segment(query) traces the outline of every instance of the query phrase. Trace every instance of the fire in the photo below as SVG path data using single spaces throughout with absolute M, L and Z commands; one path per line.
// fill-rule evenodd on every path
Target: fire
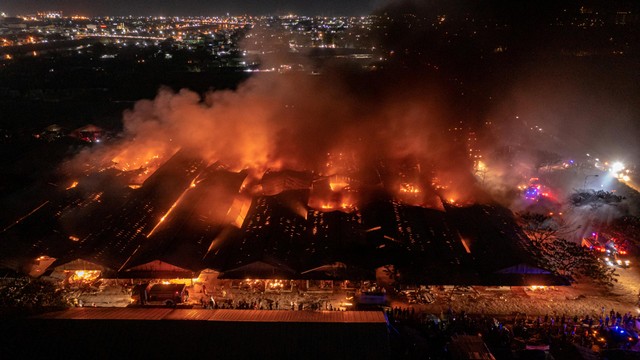
M 431 186 L 436 190 L 447 190 L 449 186 L 442 181 L 439 177 L 433 177 L 432 180 Z
M 119 170 L 126 171 L 141 169 L 147 168 L 157 162 L 159 162 L 160 156 L 154 153 L 135 156 L 131 158 L 127 158 L 127 150 L 112 160 L 115 168 Z
M 66 188 L 66 190 L 69 190 L 73 188 L 78 187 L 76 186 L 80 183 L 77 181 L 73 181 L 71 185 Z
M 345 202 L 343 202 L 339 204 L 335 203 L 324 203 L 320 205 L 320 209 L 323 210 L 330 210 L 328 211 L 336 210 L 340 210 L 344 212 L 350 212 L 354 210 L 355 206 L 351 203 Z
M 330 198 L 325 197 L 311 198 L 310 197 L 308 205 L 313 208 L 323 211 L 331 211 L 338 210 L 344 212 L 351 212 L 355 210 L 357 202 L 357 194 L 353 191 L 343 191 L 341 192 L 334 192 Z
M 69 278 L 69 283 L 74 283 L 91 282 L 95 280 L 100 276 L 101 272 L 100 270 L 77 270 L 73 272 Z
M 400 192 L 404 193 L 408 193 L 415 194 L 422 192 L 421 191 L 418 187 L 412 184 L 408 183 L 404 183 L 400 185 Z
M 227 221 L 236 226 L 237 228 L 241 228 L 250 207 L 251 203 L 251 198 L 239 196 L 234 198 L 233 202 L 227 213 Z
M 137 177 L 133 181 L 134 186 L 142 183 L 161 166 L 164 161 L 166 155 L 170 156 L 175 153 L 180 149 L 173 149 L 167 152 L 163 150 L 151 148 L 142 151 L 134 146 L 123 151 L 111 160 L 112 166 L 114 168 L 121 171 L 138 171 Z
M 475 164 L 475 170 L 481 172 L 488 171 L 487 166 L 482 160 L 478 160 Z
M 285 286 L 284 281 L 276 279 L 274 280 L 268 280 L 267 282 L 269 290 L 282 290 L 284 287 Z
M 330 179 L 330 184 L 329 184 L 332 191 L 336 192 L 340 192 L 341 191 L 350 185 L 350 180 L 348 177 L 340 175 L 332 175 Z
M 471 249 L 470 249 L 469 245 L 465 239 L 461 238 L 460 239 L 462 244 L 465 249 L 466 253 L 470 254 L 471 253 Z
M 157 229 L 166 219 L 173 211 L 180 202 L 184 197 L 189 190 L 193 188 L 192 186 L 188 186 L 178 198 L 171 206 L 167 212 L 160 218 L 158 222 L 151 231 L 147 234 L 147 238 L 151 237 L 152 235 Z M 194 184 L 197 177 L 190 183 Z

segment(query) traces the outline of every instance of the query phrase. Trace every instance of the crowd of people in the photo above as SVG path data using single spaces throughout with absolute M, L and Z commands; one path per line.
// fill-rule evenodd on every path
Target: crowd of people
M 386 310 L 386 315 L 399 338 L 407 342 L 406 329 L 416 329 L 431 353 L 443 351 L 451 336 L 457 334 L 480 335 L 490 348 L 507 351 L 533 349 L 549 349 L 549 345 L 554 344 L 559 348 L 573 346 L 579 346 L 590 351 L 599 351 L 613 348 L 638 350 L 638 337 L 637 332 L 640 328 L 639 317 L 631 313 L 622 314 L 613 310 L 607 312 L 601 308 L 598 315 L 588 314 L 581 316 L 577 315 L 555 314 L 540 316 L 528 316 L 524 314 L 517 314 L 507 317 L 502 316 L 470 315 L 463 311 L 458 313 L 452 309 L 439 314 L 417 311 L 414 307 L 396 308 Z M 420 339 L 410 335 L 411 345 L 401 345 L 411 350 L 420 344 Z
M 340 302 L 333 294 L 315 294 L 299 291 L 284 292 L 276 293 L 256 292 L 239 289 L 230 289 L 218 288 L 210 292 L 205 288 L 200 295 L 200 307 L 210 309 L 235 309 L 268 310 L 324 310 L 328 311 L 345 310 L 344 306 Z
M 274 300 L 269 298 L 260 298 L 256 300 L 249 300 L 241 299 L 237 300 L 233 299 L 225 299 L 216 301 L 212 295 L 207 299 L 203 296 L 200 301 L 201 308 L 210 309 L 233 309 L 256 310 L 295 310 L 299 311 L 306 310 L 310 310 L 314 311 L 321 310 L 326 310 L 330 311 L 339 310 L 339 307 L 334 307 L 332 303 L 328 301 L 321 301 L 305 302 L 301 300 L 287 301 Z

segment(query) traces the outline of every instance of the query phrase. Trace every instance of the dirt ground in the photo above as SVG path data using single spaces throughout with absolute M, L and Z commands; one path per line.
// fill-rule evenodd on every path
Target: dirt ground
M 531 315 L 559 314 L 574 315 L 592 315 L 601 316 L 603 306 L 607 314 L 613 308 L 616 312 L 625 313 L 630 312 L 634 315 L 640 315 L 639 301 L 640 283 L 640 268 L 632 267 L 628 269 L 618 269 L 618 281 L 613 287 L 609 289 L 598 286 L 588 279 L 583 279 L 571 286 L 561 287 L 552 287 L 534 290 L 524 287 L 500 288 L 475 287 L 471 288 L 442 290 L 430 290 L 435 301 L 429 304 L 421 304 L 413 305 L 416 309 L 435 314 L 447 312 L 449 308 L 458 312 L 462 311 L 475 314 L 510 315 L 516 313 Z M 409 306 L 401 298 L 392 301 L 392 306 L 404 307 Z
M 446 313 L 450 308 L 458 312 L 463 311 L 473 314 L 510 315 L 518 313 L 534 316 L 549 314 L 580 315 L 600 315 L 604 306 L 606 314 L 612 309 L 621 313 L 630 312 L 634 315 L 640 315 L 639 301 L 640 283 L 640 266 L 633 266 L 627 269 L 618 269 L 618 282 L 611 288 L 600 287 L 585 278 L 570 286 L 549 288 L 533 290 L 527 287 L 510 287 L 491 288 L 478 286 L 465 288 L 444 287 L 446 288 L 431 287 L 423 293 L 429 293 L 430 303 L 409 303 L 408 299 L 400 294 L 395 295 L 387 294 L 392 308 L 397 306 L 402 308 L 411 306 L 418 310 L 434 314 Z M 227 288 L 221 291 L 221 282 L 213 276 L 204 276 L 194 285 L 188 287 L 191 302 L 198 307 L 202 296 L 208 299 L 212 293 L 220 301 L 223 293 L 225 299 L 243 300 L 247 302 L 277 300 L 284 306 L 293 302 L 309 303 L 319 301 L 325 306 L 331 304 L 334 309 L 351 309 L 346 304 L 355 302 L 346 291 L 336 291 L 332 293 L 316 294 L 284 293 L 279 295 L 254 293 Z M 113 307 L 123 307 L 129 305 L 131 301 L 130 294 L 120 286 L 112 285 L 101 288 L 101 292 L 75 294 L 76 298 L 82 300 L 84 306 Z M 202 283 L 209 290 L 207 297 L 202 291 Z

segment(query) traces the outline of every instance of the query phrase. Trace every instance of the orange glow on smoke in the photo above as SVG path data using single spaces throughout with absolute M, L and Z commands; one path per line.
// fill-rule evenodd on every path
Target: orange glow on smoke
M 154 153 L 144 154 L 128 154 L 130 151 L 126 151 L 112 160 L 116 169 L 123 171 L 128 171 L 142 169 L 146 168 L 156 162 L 159 162 L 160 156 Z

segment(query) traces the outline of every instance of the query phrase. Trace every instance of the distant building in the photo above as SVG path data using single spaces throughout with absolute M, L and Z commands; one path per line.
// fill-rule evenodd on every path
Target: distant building
M 100 142 L 103 137 L 104 137 L 106 133 L 103 129 L 91 124 L 89 124 L 71 132 L 70 135 L 71 136 L 87 142 Z
M 41 19 L 60 19 L 64 16 L 62 11 L 40 11 L 38 12 L 37 13 L 37 17 Z
M 16 17 L 0 17 L 0 23 L 2 23 L 4 27 L 12 29 L 23 29 L 27 27 L 23 20 L 23 19 Z
M 467 146 L 468 154 L 469 158 L 475 162 L 475 161 L 479 161 L 482 157 L 478 144 L 478 138 L 476 133 L 472 131 L 471 130 L 468 134 L 467 141 Z
M 460 121 L 453 127 L 448 128 L 449 136 L 450 141 L 457 143 L 461 142 L 464 136 L 464 132 L 465 128 L 463 122 L 464 121 Z

